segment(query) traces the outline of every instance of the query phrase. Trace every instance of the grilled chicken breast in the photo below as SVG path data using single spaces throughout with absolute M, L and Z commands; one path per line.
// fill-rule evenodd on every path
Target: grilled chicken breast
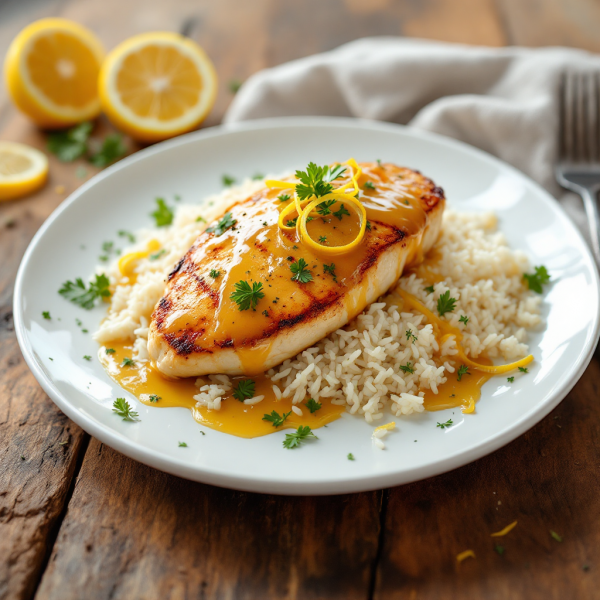
M 276 222 L 286 199 L 281 190 L 264 189 L 230 208 L 228 219 L 220 229 L 215 222 L 198 239 L 170 274 L 165 294 L 155 308 L 150 326 L 148 347 L 150 356 L 162 373 L 171 377 L 185 377 L 211 374 L 250 375 L 265 371 L 298 353 L 347 323 L 396 283 L 404 269 L 419 262 L 436 241 L 440 231 L 445 200 L 442 189 L 418 172 L 390 164 L 362 163 L 363 173 L 359 180 L 360 199 L 366 209 L 368 222 L 365 236 L 354 250 L 339 256 L 327 256 L 298 241 L 295 231 L 281 231 Z M 312 238 L 333 246 L 341 245 L 356 236 L 359 226 L 358 216 L 351 210 L 342 210 L 337 204 L 307 225 Z M 245 310 L 231 296 L 239 282 L 262 285 L 263 296 Z M 292 267 L 303 258 L 311 281 L 295 281 Z

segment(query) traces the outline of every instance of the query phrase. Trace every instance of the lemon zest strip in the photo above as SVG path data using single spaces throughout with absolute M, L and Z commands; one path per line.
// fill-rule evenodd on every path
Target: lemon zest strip
M 394 294 L 399 296 L 409 308 L 413 308 L 423 314 L 430 322 L 433 326 L 435 330 L 444 332 L 445 334 L 443 339 L 447 339 L 448 335 L 455 335 L 458 356 L 464 364 L 474 369 L 484 372 L 494 374 L 502 374 L 530 364 L 534 359 L 533 355 L 529 355 L 517 361 L 503 365 L 484 365 L 476 362 L 467 357 L 460 343 L 463 338 L 462 333 L 457 329 L 441 320 L 430 310 L 421 303 L 416 297 L 400 288 L 396 288 Z
M 501 530 L 497 532 L 490 534 L 492 538 L 493 537 L 499 537 L 507 535 L 510 531 L 516 527 L 518 521 L 514 521 Z
M 141 259 L 147 258 L 151 252 L 155 252 L 160 249 L 161 246 L 157 239 L 153 239 L 148 242 L 146 251 L 138 251 L 129 253 L 121 257 L 118 262 L 118 268 L 122 275 L 131 279 L 135 274 L 134 270 L 137 265 L 137 262 Z
M 389 423 L 381 425 L 375 428 L 374 431 L 385 430 L 391 430 L 395 429 L 397 423 L 393 422 L 389 422 Z
M 319 197 L 312 196 L 303 200 L 299 199 L 296 189 L 297 183 L 278 180 L 266 180 L 265 185 L 270 188 L 279 189 L 289 189 L 294 191 L 294 201 L 285 206 L 279 215 L 278 222 L 279 228 L 285 231 L 291 231 L 295 229 L 300 240 L 312 248 L 324 254 L 333 255 L 339 255 L 351 251 L 361 242 L 365 234 L 367 221 L 365 208 L 356 196 L 359 192 L 358 179 L 363 171 L 352 157 L 344 163 L 352 169 L 352 174 L 349 181 L 345 184 L 332 190 L 329 194 Z M 314 240 L 309 234 L 307 228 L 307 222 L 312 213 L 320 204 L 329 199 L 332 199 L 340 203 L 345 202 L 351 204 L 358 212 L 360 219 L 360 228 L 356 238 L 349 243 L 342 246 L 328 246 Z M 295 226 L 287 226 L 288 217 L 296 211 L 297 215 Z M 348 194 L 347 190 L 351 185 L 353 189 L 353 195 Z
M 460 563 L 469 557 L 476 558 L 475 553 L 470 549 L 463 552 L 459 553 L 456 557 L 457 562 Z

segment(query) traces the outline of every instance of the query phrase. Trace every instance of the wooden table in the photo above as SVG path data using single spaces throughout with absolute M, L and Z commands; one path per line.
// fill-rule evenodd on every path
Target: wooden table
M 25 364 L 15 338 L 12 319 L 12 291 L 17 267 L 31 237 L 54 208 L 83 181 L 75 175 L 79 164 L 62 164 L 51 158 L 51 180 L 43 190 L 30 198 L 0 205 L 0 599 L 132 599 L 277 598 L 376 599 L 600 598 L 600 357 L 598 353 L 574 390 L 553 413 L 522 437 L 488 457 L 446 475 L 394 489 L 336 497 L 278 497 L 236 492 L 182 480 L 136 463 L 92 438 L 64 416 L 41 390 Z M 50 0 L 34 2 L 0 1 L 0 55 L 20 28 L 36 18 L 58 15 L 74 19 L 96 31 L 108 49 L 132 34 L 148 30 L 179 30 L 185 25 L 214 60 L 221 79 L 218 101 L 207 124 L 218 124 L 231 98 L 228 81 L 245 78 L 261 68 L 335 47 L 344 42 L 368 35 L 404 35 L 475 44 L 566 45 L 600 51 L 600 5 L 593 0 L 303 0 L 171 0 L 167 2 L 144 0 Z M 44 147 L 44 136 L 13 109 L 0 85 L 0 137 Z M 505 552 L 499 555 L 489 534 L 518 519 L 517 529 L 499 541 Z M 455 556 L 469 547 L 477 556 L 458 565 Z M 562 543 L 551 537 L 550 530 L 562 535 Z

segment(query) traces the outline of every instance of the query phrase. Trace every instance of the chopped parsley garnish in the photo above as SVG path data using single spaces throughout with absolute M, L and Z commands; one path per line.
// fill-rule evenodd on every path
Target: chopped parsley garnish
M 501 556 L 503 556 L 505 551 L 505 549 L 503 546 L 496 544 L 494 548 L 495 551 Z
M 545 266 L 540 266 L 538 267 L 534 267 L 535 273 L 533 274 L 524 274 L 523 277 L 527 282 L 529 289 L 537 293 L 541 294 L 543 293 L 542 286 L 550 281 L 550 277 Z
M 233 393 L 233 397 L 239 401 L 243 403 L 245 399 L 249 399 L 253 397 L 255 393 L 255 382 L 249 378 L 245 380 L 240 380 L 238 384 Z
M 214 270 L 216 269 L 211 269 L 210 274 L 209 272 L 210 277 L 211 277 L 214 279 L 218 278 L 220 275 L 220 271 Z
M 210 232 L 214 233 L 216 237 L 220 236 L 228 229 L 234 226 L 237 222 L 237 220 L 232 218 L 231 212 L 227 212 L 219 221 L 216 226 L 206 228 L 206 232 Z
M 467 325 L 469 321 L 469 317 L 465 316 L 467 315 L 463 315 L 459 318 L 459 322 L 464 324 Z
M 92 357 L 88 355 L 84 355 L 83 358 L 84 360 L 91 361 L 92 359 Z
M 450 292 L 448 289 L 444 294 L 440 295 L 437 302 L 437 309 L 440 317 L 449 312 L 453 312 L 456 306 L 456 299 L 450 297 Z
M 341 221 L 344 215 L 349 216 L 350 216 L 350 212 L 345 208 L 344 204 L 341 204 L 339 209 L 338 210 L 333 212 L 332 214 L 338 218 Z
M 414 368 L 410 362 L 409 362 L 405 365 L 401 365 L 399 366 L 400 370 L 404 372 L 404 373 L 413 374 L 414 372 Z
M 414 344 L 417 340 L 418 339 L 416 335 L 411 332 L 413 331 L 409 329 L 407 330 L 406 330 L 405 334 L 407 341 L 411 342 Z
M 464 365 L 461 365 L 458 370 L 457 373 L 457 380 L 460 382 L 463 376 L 469 374 L 468 370 L 468 366 Z
M 252 180 L 259 180 L 264 179 L 264 175 L 261 173 L 257 172 L 252 176 Z
M 507 377 L 507 381 L 510 383 L 513 383 L 515 379 L 514 376 L 510 376 L 512 377 Z
M 354 461 L 355 459 L 354 455 L 351 453 L 350 452 L 347 456 L 347 459 L 351 461 Z
M 324 196 L 333 190 L 332 182 L 343 175 L 347 168 L 339 165 L 333 168 L 326 166 L 320 167 L 311 162 L 308 166 L 306 171 L 297 170 L 295 174 L 300 183 L 296 185 L 296 192 L 300 200 L 308 199 L 312 196 L 319 197 Z
M 327 237 L 325 236 L 320 236 L 319 239 L 319 243 L 324 244 L 328 243 L 327 242 Z
M 162 399 L 160 396 L 154 394 L 149 396 L 149 401 L 153 403 L 157 403 L 158 401 Z
M 295 433 L 286 434 L 286 437 L 283 443 L 284 448 L 291 449 L 298 447 L 305 441 L 310 438 L 318 439 L 309 426 L 300 426 Z
M 127 231 L 123 230 L 119 230 L 117 234 L 121 237 L 125 237 L 130 243 L 135 243 L 136 239 L 135 236 L 131 233 Z
M 274 409 L 270 414 L 264 414 L 262 420 L 264 420 L 272 423 L 273 427 L 280 427 L 285 421 L 292 413 L 292 411 L 287 413 L 283 413 L 283 415 L 279 415 Z
M 113 412 L 122 417 L 124 421 L 139 421 L 139 416 L 137 412 L 133 411 L 131 407 L 127 401 L 123 398 L 117 398 L 113 404 Z
M 166 249 L 163 248 L 156 252 L 149 255 L 149 260 L 151 260 L 153 261 L 158 259 L 166 253 Z
M 370 221 L 367 221 L 366 226 L 366 230 L 371 231 L 372 227 Z
M 450 419 L 444 423 L 437 423 L 436 427 L 443 429 L 448 428 L 453 425 L 453 423 L 452 419 Z
M 434 286 L 432 285 L 429 286 L 424 288 L 424 292 L 425 291 L 429 294 L 435 293 L 434 292 Z
M 329 209 L 337 202 L 335 199 L 331 199 L 323 202 L 317 206 L 317 211 L 321 216 L 325 216 L 331 214 L 331 210 Z
M 321 403 L 316 401 L 312 398 L 310 398 L 306 403 L 305 405 L 309 410 L 312 415 L 314 413 L 323 407 Z
M 269 317 L 270 316 L 268 310 L 264 309 L 262 313 L 265 317 Z
M 297 216 L 296 218 L 289 220 L 287 220 L 286 225 L 288 227 L 296 227 L 297 221 Z
M 185 447 L 187 448 L 188 446 L 186 442 L 178 442 L 178 447 Z
M 195 222 L 199 222 L 206 223 L 206 219 L 200 215 L 196 218 Z
M 234 285 L 235 291 L 230 295 L 230 299 L 236 302 L 240 311 L 251 309 L 255 310 L 259 300 L 263 298 L 264 294 L 262 291 L 263 287 L 262 283 L 254 282 L 251 287 L 247 281 L 241 280 Z
M 328 273 L 329 274 L 333 277 L 334 282 L 337 282 L 337 277 L 335 273 L 335 271 L 336 267 L 334 263 L 329 264 L 331 265 L 323 264 L 324 273 Z
M 127 366 L 133 366 L 135 365 L 135 361 L 131 358 L 127 357 L 124 357 L 122 361 L 122 365 L 120 365 L 124 367 Z
M 88 310 L 92 309 L 95 303 L 96 299 L 110 297 L 109 284 L 109 279 L 103 274 L 95 276 L 95 281 L 89 283 L 88 289 L 81 278 L 77 278 L 75 282 L 69 281 L 65 282 L 59 291 L 62 296 L 83 308 Z
M 53 132 L 48 135 L 47 150 L 58 157 L 61 162 L 71 162 L 84 155 L 87 150 L 87 143 L 93 127 L 92 122 L 83 122 L 76 126 L 67 130 Z
M 289 267 L 293 275 L 291 279 L 300 283 L 310 283 L 313 279 L 312 273 L 307 269 L 308 265 L 304 259 L 300 258 L 297 262 L 290 264 Z
M 47 320 L 51 320 L 51 316 L 49 311 L 43 311 L 42 314 L 43 318 Z
M 115 349 L 111 348 L 106 348 L 105 351 L 106 354 L 113 354 L 115 353 Z
M 290 195 L 288 194 L 281 194 L 277 197 L 280 202 L 286 202 L 286 201 L 290 200 Z
M 518 370 L 523 373 L 528 373 L 528 368 L 524 367 L 518 367 Z
M 376 189 L 374 184 L 370 181 L 366 181 L 363 187 L 366 189 L 376 190 L 374 189 Z
M 241 81 L 237 79 L 232 79 L 231 81 L 230 79 L 228 86 L 229 90 L 232 94 L 236 94 L 238 92 L 242 85 L 242 81 Z
M 157 227 L 162 227 L 171 225 L 173 218 L 173 210 L 168 206 L 163 198 L 156 198 L 157 208 L 151 215 L 154 219 Z
M 236 179 L 233 177 L 226 174 L 225 173 L 222 177 L 222 182 L 225 187 L 229 187 L 236 183 Z
M 562 542 L 563 540 L 562 536 L 561 536 L 557 533 L 554 531 L 550 530 L 550 534 L 552 538 L 558 542 Z
M 99 151 L 95 154 L 89 156 L 89 162 L 95 166 L 100 168 L 104 168 L 118 159 L 127 153 L 127 148 L 123 140 L 122 135 L 115 133 L 106 136 Z

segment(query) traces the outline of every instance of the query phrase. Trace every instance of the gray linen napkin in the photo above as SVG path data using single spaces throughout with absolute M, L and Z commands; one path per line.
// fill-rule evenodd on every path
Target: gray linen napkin
M 589 241 L 586 218 L 579 198 L 562 190 L 555 182 L 553 171 L 558 149 L 559 79 L 564 69 L 600 70 L 600 56 L 577 50 L 561 48 L 526 49 L 513 47 L 497 49 L 406 39 L 380 37 L 362 39 L 342 46 L 335 50 L 294 61 L 254 74 L 240 89 L 224 119 L 226 123 L 277 116 L 318 115 L 362 117 L 405 124 L 439 133 L 461 140 L 497 156 L 530 176 L 557 197 Z

